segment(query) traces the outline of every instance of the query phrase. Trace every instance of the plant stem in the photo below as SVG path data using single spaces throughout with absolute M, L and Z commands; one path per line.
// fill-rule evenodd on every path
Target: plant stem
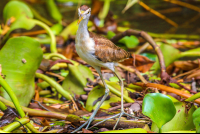
M 56 81 L 45 75 L 44 74 L 36 73 L 35 75 L 36 77 L 41 79 L 45 81 L 50 84 L 50 86 L 54 87 L 57 91 L 58 92 L 62 95 L 69 100 L 73 100 L 73 99 L 69 93 L 62 88 L 63 87 L 59 85 Z
M 55 36 L 49 27 L 44 23 L 40 21 L 33 19 L 32 20 L 33 22 L 38 25 L 45 29 L 49 35 L 51 39 L 50 49 L 52 53 L 56 53 L 57 51 L 56 44 L 56 40 Z
M 17 119 L 19 122 L 15 122 L 12 123 L 8 125 L 3 128 L 3 131 L 10 132 L 11 132 L 16 129 L 20 127 L 21 125 L 22 124 L 24 125 L 28 123 L 29 121 L 30 123 L 30 119 L 26 117 L 24 117 L 20 119 Z M 20 122 L 22 123 L 20 124 L 19 121 Z
M 16 108 L 18 112 L 21 117 L 25 117 L 25 115 L 24 111 L 23 111 L 21 106 L 15 94 L 11 88 L 8 84 L 2 77 L 0 74 L 0 84 L 4 89 L 10 97 Z M 27 127 L 33 132 L 40 132 L 34 128 L 30 123 L 27 123 Z
M 6 105 L 2 102 L 0 100 L 0 109 L 1 111 L 5 111 L 7 109 Z
M 110 0 L 105 0 L 104 3 L 104 5 L 102 11 L 100 12 L 98 17 L 102 20 L 104 20 L 106 17 L 108 13 L 110 5 Z
M 186 57 L 186 56 L 191 57 L 193 57 L 200 56 L 200 52 L 189 52 L 185 51 L 187 52 L 182 52 L 179 54 L 179 58 Z
M 185 100 L 185 101 L 189 101 L 190 102 L 195 100 L 199 98 L 200 98 L 200 92 L 192 96 Z
M 121 97 L 121 92 L 117 90 L 111 86 L 107 83 L 107 85 L 111 92 L 116 95 L 120 97 Z M 135 101 L 129 97 L 125 95 L 123 96 L 125 101 L 129 103 L 133 103 Z M 104 86 L 102 82 L 97 83 L 102 86 Z

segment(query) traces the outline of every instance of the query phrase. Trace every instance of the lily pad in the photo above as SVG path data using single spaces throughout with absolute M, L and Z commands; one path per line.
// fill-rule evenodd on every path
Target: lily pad
M 193 121 L 196 127 L 196 132 L 199 133 L 200 133 L 200 108 L 198 108 L 198 110 L 197 108 L 193 114 Z
M 192 114 L 194 113 L 195 109 L 195 107 L 193 106 L 190 108 L 188 112 L 187 112 L 186 108 L 186 104 L 182 102 L 175 102 L 174 104 L 177 112 L 176 113 L 176 114 L 172 120 L 168 122 L 164 125 L 163 124 L 162 131 L 163 132 L 175 131 L 186 130 L 191 130 L 195 129 L 195 127 L 193 121 Z M 152 126 L 151 130 L 155 132 L 159 132 L 159 130 L 155 123 L 153 123 Z
M 0 52 L 0 63 L 2 66 L 2 74 L 5 75 L 5 79 L 6 81 L 13 90 L 18 98 L 21 105 L 26 106 L 28 105 L 33 96 L 35 92 L 35 88 L 34 77 L 35 73 L 39 66 L 41 62 L 43 53 L 41 48 L 39 42 L 29 37 L 19 37 L 15 38 L 10 38 L 3 47 Z M 1 88 L 0 91 L 0 95 L 9 100 L 11 100 L 7 93 L 5 92 L 3 88 Z
M 142 113 L 147 116 L 157 125 L 159 129 L 161 129 L 163 125 L 170 121 L 175 115 L 176 114 L 176 110 L 174 105 L 171 99 L 167 96 L 160 93 L 150 93 L 146 95 L 145 96 L 143 102 L 142 109 Z

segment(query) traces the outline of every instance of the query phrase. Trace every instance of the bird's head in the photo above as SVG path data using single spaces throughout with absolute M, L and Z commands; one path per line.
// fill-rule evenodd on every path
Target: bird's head
M 89 6 L 83 5 L 79 8 L 78 9 L 78 13 L 79 17 L 78 24 L 84 19 L 89 19 L 89 18 L 91 14 L 91 8 L 87 7 Z

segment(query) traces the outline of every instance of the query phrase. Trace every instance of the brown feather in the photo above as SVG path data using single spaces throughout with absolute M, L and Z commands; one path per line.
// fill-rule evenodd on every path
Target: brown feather
M 104 37 L 91 32 L 89 32 L 90 37 L 94 40 L 95 44 L 95 55 L 97 58 L 98 59 L 103 62 L 116 62 L 123 61 L 125 59 L 129 58 L 131 56 L 129 52 L 127 52 L 123 49 L 117 46 L 112 42 L 108 39 Z
M 82 5 L 80 8 L 81 11 L 85 11 L 90 8 L 86 5 Z

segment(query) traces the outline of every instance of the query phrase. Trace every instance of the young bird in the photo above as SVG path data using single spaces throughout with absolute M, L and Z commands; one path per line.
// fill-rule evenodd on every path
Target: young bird
M 101 71 L 101 67 L 107 68 L 114 72 L 115 74 L 118 78 L 120 82 L 121 90 L 121 113 L 114 116 L 108 119 L 115 118 L 118 116 L 120 117 L 125 114 L 129 116 L 131 116 L 124 112 L 123 105 L 123 82 L 120 77 L 116 74 L 115 69 L 116 64 L 117 66 L 117 62 L 121 61 L 130 57 L 130 53 L 127 52 L 123 49 L 117 46 L 112 42 L 106 38 L 98 35 L 94 33 L 88 31 L 88 27 L 87 26 L 91 12 L 91 8 L 85 5 L 84 5 L 79 8 L 78 9 L 79 18 L 78 22 L 79 26 L 76 35 L 76 45 L 75 43 L 77 53 L 80 57 L 94 68 L 95 68 L 99 75 L 105 87 L 105 94 L 95 110 L 94 111 L 88 121 L 84 123 L 84 124 L 74 131 L 75 132 L 79 130 L 87 124 L 86 130 L 88 128 L 90 124 L 93 120 L 98 110 L 104 101 L 107 97 L 109 93 L 109 89 L 102 76 Z M 118 120 L 114 128 L 116 127 L 119 121 L 120 120 Z

